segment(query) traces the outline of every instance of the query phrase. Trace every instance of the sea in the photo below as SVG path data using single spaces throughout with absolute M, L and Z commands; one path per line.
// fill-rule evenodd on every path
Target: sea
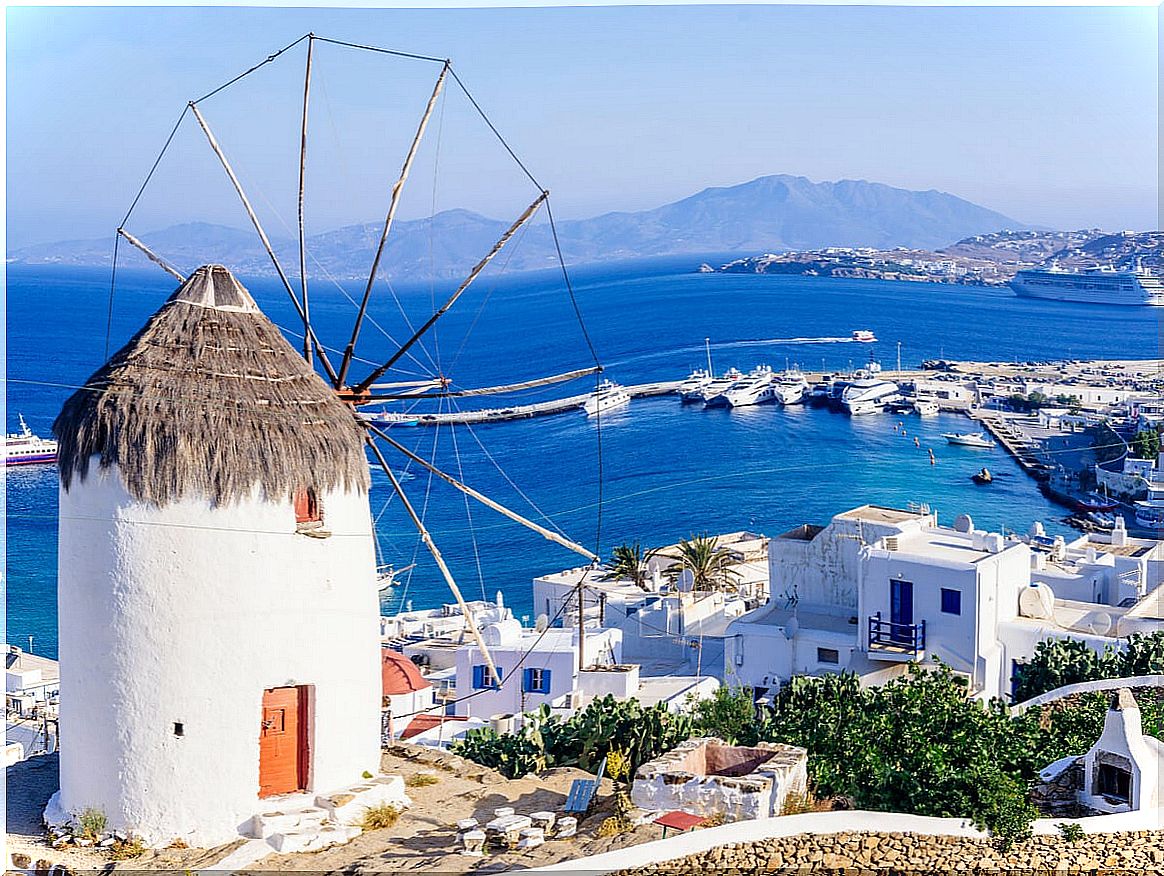
M 507 384 L 590 366 L 596 356 L 610 379 L 626 384 L 680 379 L 707 362 L 707 343 L 717 372 L 761 364 L 841 371 L 877 359 L 885 368 L 918 366 L 925 359 L 1009 361 L 1159 357 L 1158 318 L 1153 309 L 1070 304 L 1017 298 L 1006 289 L 934 284 L 697 272 L 713 255 L 604 264 L 571 269 L 569 287 L 560 271 L 485 274 L 383 380 L 406 381 L 442 376 L 453 390 Z M 747 530 L 773 536 L 803 523 L 822 523 L 853 506 L 927 504 L 947 523 L 965 512 L 981 528 L 1025 531 L 1037 519 L 1051 532 L 1065 531 L 1064 510 L 1048 502 L 1005 453 L 947 446 L 940 433 L 970 428 L 960 415 L 851 417 L 805 406 L 706 410 L 663 396 L 639 399 L 596 420 L 576 411 L 540 418 L 472 426 L 394 426 L 391 435 L 414 452 L 497 501 L 606 557 L 619 543 L 670 544 L 693 535 Z M 65 399 L 161 305 L 175 284 L 158 270 L 120 270 L 112 294 L 109 269 L 8 265 L 6 427 L 14 432 L 19 413 L 44 436 Z M 531 580 L 587 560 L 480 505 L 401 456 L 389 454 L 391 463 L 468 599 L 503 597 L 519 616 L 532 623 Z M 51 465 L 6 471 L 6 641 L 56 656 L 57 474 Z M 381 599 L 384 613 L 450 603 L 452 596 L 383 474 L 373 469 L 371 501 L 380 562 L 404 570 Z M 360 335 L 352 374 L 360 378 L 382 362 L 436 310 L 455 282 L 381 282 Z M 317 279 L 311 289 L 312 322 L 326 346 L 339 351 L 350 336 L 361 283 Z M 258 303 L 298 347 L 301 328 L 278 280 L 243 277 Z M 442 409 L 503 406 L 583 393 L 594 387 L 590 377 L 498 398 L 446 400 Z M 996 474 L 994 484 L 978 487 L 969 477 L 985 464 Z M 849 340 L 853 329 L 871 329 L 880 341 L 865 345 Z M 391 401 L 385 410 L 430 410 Z

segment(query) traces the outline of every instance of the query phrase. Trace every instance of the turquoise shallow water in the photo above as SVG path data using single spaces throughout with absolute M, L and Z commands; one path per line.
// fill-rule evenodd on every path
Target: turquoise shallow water
M 626 409 L 603 418 L 601 551 L 625 540 L 671 542 L 697 532 L 748 528 L 772 535 L 803 522 L 821 522 L 855 504 L 927 502 L 946 520 L 968 511 L 979 525 L 1024 529 L 1036 518 L 1055 530 L 1062 515 L 999 449 L 987 453 L 945 446 L 939 433 L 966 426 L 960 417 L 904 418 L 908 436 L 897 434 L 888 415 L 854 419 L 804 407 L 701 411 L 665 397 L 636 400 Z M 583 268 L 574 273 L 579 304 L 610 378 L 626 383 L 683 377 L 703 360 L 703 338 L 712 337 L 716 369 L 798 361 L 806 368 L 839 368 L 864 362 L 869 346 L 842 342 L 791 342 L 780 339 L 846 337 L 854 328 L 871 328 L 881 340 L 872 350 L 890 368 L 900 339 L 905 366 L 939 355 L 962 359 L 1134 358 L 1159 356 L 1157 315 L 1150 309 L 1070 305 L 1017 299 L 1004 290 L 882 282 L 691 273 L 699 258 Z M 513 508 L 543 522 L 542 513 L 573 538 L 593 547 L 597 523 L 597 429 L 584 415 L 572 414 L 476 427 L 396 429 L 399 440 Z M 588 365 L 587 349 L 558 276 L 528 274 L 481 281 L 440 324 L 440 332 L 403 370 L 418 373 L 437 365 L 461 387 L 517 380 Z M 8 268 L 8 429 L 22 411 L 34 430 L 46 435 L 63 400 L 104 359 L 108 274 L 100 270 L 15 268 Z M 503 592 L 519 614 L 530 612 L 530 578 L 582 560 L 480 506 L 414 470 L 404 485 L 426 518 L 468 596 Z M 55 655 L 56 469 L 40 467 L 7 473 L 7 639 Z M 419 562 L 385 610 L 406 599 L 418 608 L 448 600 L 447 591 L 380 473 L 374 473 L 372 501 L 383 558 L 400 566 Z M 114 310 L 112 347 L 123 343 L 173 288 L 165 275 L 122 273 Z M 313 307 L 318 331 L 328 344 L 339 347 L 350 328 L 352 306 L 334 289 L 318 284 Z M 402 308 L 413 325 L 427 317 L 440 288 L 398 286 Z M 248 283 L 265 310 L 282 326 L 295 326 L 281 290 L 268 280 Z M 396 337 L 408 334 L 405 320 L 389 297 L 372 310 L 378 324 Z M 392 345 L 370 324 L 361 336 L 360 355 L 380 361 Z M 573 384 L 524 392 L 515 402 L 585 392 L 586 385 Z M 998 478 L 988 489 L 974 486 L 968 475 L 987 463 Z M 931 466 L 924 448 L 933 446 L 939 462 Z

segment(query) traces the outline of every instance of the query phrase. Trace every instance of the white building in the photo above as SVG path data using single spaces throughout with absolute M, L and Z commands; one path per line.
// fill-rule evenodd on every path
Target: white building
M 56 703 L 60 686 L 60 671 L 58 661 L 26 652 L 16 646 L 6 645 L 6 713 L 18 717 L 28 717 L 39 709 Z
M 60 441 L 59 607 L 61 683 L 60 789 L 45 815 L 50 822 L 65 820 L 90 807 L 104 811 L 109 829 L 131 831 L 153 846 L 178 840 L 202 847 L 232 841 L 255 814 L 275 806 L 294 806 L 359 782 L 364 771 L 378 772 L 380 745 L 379 615 L 363 436 L 351 412 L 303 360 L 225 268 L 214 266 L 197 269 L 136 336 L 67 401 L 53 428 Z
M 521 627 L 519 622 L 512 619 L 484 627 L 481 633 L 500 678 L 494 680 L 476 644 L 465 644 L 456 650 L 456 714 L 484 718 L 500 715 L 516 715 L 567 699 L 576 690 L 579 661 L 579 634 L 577 628 L 550 628 L 540 631 Z M 593 627 L 585 629 L 582 647 L 582 665 L 617 665 L 622 662 L 622 636 L 618 630 Z
M 1051 539 L 1027 541 L 975 530 L 969 517 L 960 517 L 953 527 L 939 526 L 934 514 L 865 506 L 835 516 L 827 527 L 802 525 L 770 541 L 772 599 L 767 606 L 735 621 L 728 627 L 725 674 L 728 683 L 749 685 L 762 694 L 798 674 L 853 671 L 872 684 L 902 672 L 907 662 L 939 660 L 967 678 L 972 692 L 983 697 L 1009 695 L 1015 666 L 1029 658 L 1040 640 L 1070 636 L 1100 650 L 1133 631 L 1160 628 L 1160 589 L 1149 590 L 1149 558 L 1128 547 L 1126 533 L 1113 535 L 1114 544 L 1082 539 L 1071 545 Z

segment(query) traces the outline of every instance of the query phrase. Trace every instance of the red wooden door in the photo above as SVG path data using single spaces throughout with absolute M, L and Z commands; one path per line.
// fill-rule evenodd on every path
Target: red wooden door
M 260 736 L 260 762 L 259 769 L 260 797 L 296 792 L 305 788 L 306 759 L 305 740 L 306 718 L 303 707 L 304 699 L 302 689 L 295 687 L 283 687 L 264 690 L 262 709 L 262 722 Z

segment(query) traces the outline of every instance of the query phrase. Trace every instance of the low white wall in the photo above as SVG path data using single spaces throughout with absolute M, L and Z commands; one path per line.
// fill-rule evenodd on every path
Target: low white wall
M 851 810 L 782 816 L 734 823 L 675 835 L 668 838 L 589 857 L 564 861 L 527 871 L 535 873 L 572 873 L 601 874 L 651 865 L 703 852 L 719 846 L 806 834 L 822 835 L 853 832 L 898 833 L 909 832 L 933 836 L 984 837 L 986 833 L 975 828 L 968 819 L 930 817 L 897 813 Z M 1057 818 L 1037 819 L 1031 828 L 1036 835 L 1059 835 L 1062 823 L 1077 823 L 1089 834 L 1102 834 L 1144 830 L 1158 830 L 1164 827 L 1164 809 L 1158 809 L 1077 819 Z
M 1028 709 L 1069 696 L 1082 693 L 1117 690 L 1121 688 L 1164 687 L 1164 674 L 1151 675 L 1097 680 L 1066 685 L 1012 706 L 1010 711 L 1016 715 L 1021 714 Z

